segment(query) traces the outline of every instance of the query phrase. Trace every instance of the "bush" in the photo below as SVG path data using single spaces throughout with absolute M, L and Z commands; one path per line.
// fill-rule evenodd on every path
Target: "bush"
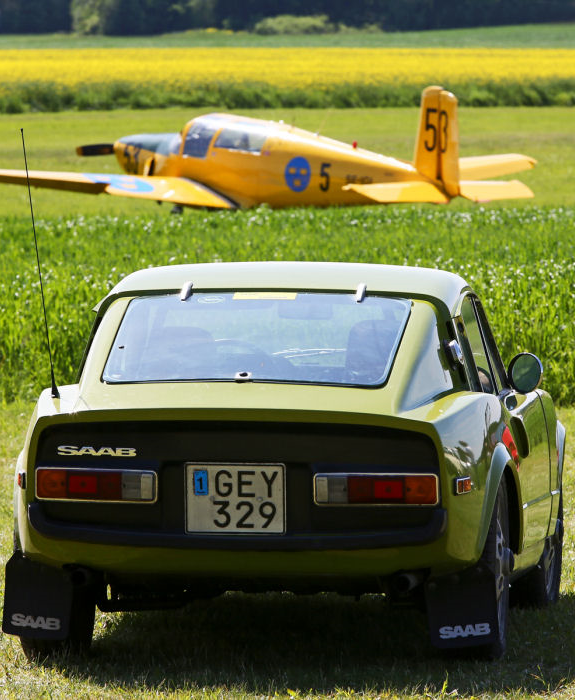
M 556 94 L 553 101 L 555 105 L 560 106 L 571 106 L 575 105 L 575 92 L 570 92 L 564 91 L 566 92 L 560 92 Z
M 266 35 L 305 34 L 322 34 L 333 33 L 337 31 L 337 27 L 330 23 L 327 15 L 302 16 L 286 15 L 272 17 L 268 17 L 255 24 L 253 31 L 257 34 Z

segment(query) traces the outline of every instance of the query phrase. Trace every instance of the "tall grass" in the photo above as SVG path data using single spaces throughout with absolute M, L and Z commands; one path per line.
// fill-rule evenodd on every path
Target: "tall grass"
M 51 335 L 58 383 L 72 383 L 92 319 L 91 308 L 122 277 L 137 268 L 167 264 L 243 260 L 337 260 L 437 267 L 462 274 L 482 297 L 506 362 L 518 351 L 530 350 L 540 355 L 546 371 L 544 385 L 558 402 L 572 403 L 575 372 L 572 356 L 575 339 L 575 266 L 575 209 L 532 207 L 457 211 L 429 207 L 272 210 L 264 207 L 253 211 L 212 213 L 188 212 L 182 217 L 153 216 L 55 218 L 37 222 Z M 18 397 L 32 397 L 48 384 L 48 368 L 34 251 L 29 220 L 10 216 L 0 222 L 0 399 L 6 403 Z

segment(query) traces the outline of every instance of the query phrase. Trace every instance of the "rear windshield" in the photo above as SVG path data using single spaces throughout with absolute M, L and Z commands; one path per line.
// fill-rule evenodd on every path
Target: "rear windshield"
M 194 293 L 183 302 L 178 295 L 142 297 L 132 300 L 128 306 L 104 369 L 103 380 L 112 383 L 234 380 L 369 386 L 383 384 L 387 379 L 410 312 L 411 302 L 404 299 L 368 296 L 358 303 L 353 294 L 340 294 L 258 291 L 254 292 Z

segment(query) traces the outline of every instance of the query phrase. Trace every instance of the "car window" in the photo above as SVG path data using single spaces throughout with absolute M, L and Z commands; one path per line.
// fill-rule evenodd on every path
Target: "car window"
M 489 359 L 492 372 L 494 376 L 497 389 L 499 391 L 504 387 L 509 386 L 506 370 L 502 360 L 490 326 L 487 319 L 483 306 L 476 297 L 473 301 L 476 311 L 476 313 Z
M 333 294 L 265 291 L 243 292 L 195 293 L 184 302 L 177 295 L 153 296 L 134 299 L 129 304 L 110 352 L 102 378 L 110 383 L 125 382 L 208 380 L 233 380 L 239 372 L 251 380 L 370 386 L 386 382 L 410 312 L 411 302 L 404 299 L 367 296 L 358 304 L 353 294 Z
M 472 298 L 469 294 L 463 301 L 461 309 L 461 317 L 457 325 L 460 342 L 464 353 L 471 385 L 474 390 L 489 393 L 496 393 L 498 390 L 488 355 Z

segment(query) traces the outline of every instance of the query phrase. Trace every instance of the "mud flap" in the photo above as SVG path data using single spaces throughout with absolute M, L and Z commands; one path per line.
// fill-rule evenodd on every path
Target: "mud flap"
M 62 640 L 68 638 L 74 591 L 73 583 L 66 572 L 27 559 L 19 552 L 15 552 L 6 565 L 4 608 L 2 630 L 6 633 L 29 639 Z
M 433 645 L 442 649 L 472 647 L 489 645 L 498 641 L 500 635 L 497 602 L 493 573 L 482 563 L 458 573 L 442 577 L 430 578 L 425 585 L 425 594 L 431 640 Z

